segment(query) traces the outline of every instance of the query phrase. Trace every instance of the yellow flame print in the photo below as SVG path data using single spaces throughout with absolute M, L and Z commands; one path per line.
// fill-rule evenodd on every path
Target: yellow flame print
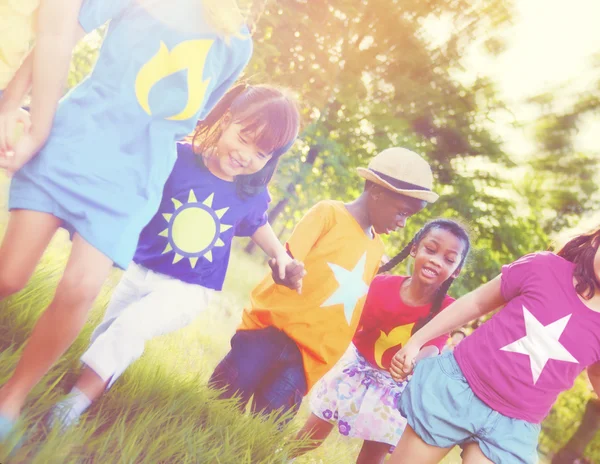
M 412 328 L 415 324 L 409 324 L 394 328 L 386 335 L 382 330 L 380 336 L 376 342 L 374 348 L 374 359 L 378 366 L 383 369 L 382 360 L 384 353 L 389 349 L 396 346 L 405 344 L 410 339 Z
M 207 39 L 201 39 L 182 42 L 169 51 L 166 45 L 161 40 L 158 52 L 140 69 L 136 78 L 135 87 L 136 98 L 147 114 L 152 115 L 149 103 L 149 93 L 153 86 L 162 79 L 174 73 L 187 69 L 188 100 L 185 108 L 178 114 L 165 118 L 171 120 L 184 120 L 193 117 L 201 108 L 210 79 L 202 80 L 205 65 L 208 53 L 214 41 Z

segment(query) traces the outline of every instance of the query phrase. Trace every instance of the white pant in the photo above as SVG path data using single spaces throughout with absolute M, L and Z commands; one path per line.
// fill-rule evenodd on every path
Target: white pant
M 172 277 L 154 272 L 132 262 L 114 291 L 103 320 L 93 333 L 90 346 L 80 359 L 105 381 L 110 381 L 107 390 L 130 364 L 136 360 L 143 354 L 145 342 L 157 336 L 169 333 L 189 325 L 208 305 L 210 298 L 216 291 L 198 285 L 186 283 Z

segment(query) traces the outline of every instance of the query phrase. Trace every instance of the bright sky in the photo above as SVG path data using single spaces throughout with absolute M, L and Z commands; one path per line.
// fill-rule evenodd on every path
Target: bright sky
M 508 48 L 506 52 L 494 59 L 472 59 L 469 66 L 494 78 L 505 100 L 510 104 L 519 120 L 532 120 L 536 116 L 532 108 L 521 104 L 528 97 L 566 85 L 571 93 L 591 88 L 600 78 L 600 73 L 592 71 L 593 55 L 600 55 L 600 0 L 515 0 L 516 11 L 513 25 L 506 33 Z M 578 148 L 600 152 L 600 118 L 588 122 L 577 137 Z M 505 136 L 508 152 L 518 154 L 525 154 L 534 148 L 524 134 L 509 133 Z
M 509 104 L 519 121 L 530 121 L 535 119 L 537 114 L 532 107 L 524 104 L 524 100 L 532 96 L 564 86 L 574 92 L 585 90 L 600 82 L 600 71 L 592 71 L 593 57 L 600 54 L 600 0 L 515 0 L 516 11 L 513 26 L 508 28 L 506 35 L 508 46 L 507 50 L 498 57 L 490 59 L 475 55 L 467 61 L 468 68 L 491 77 L 495 80 L 504 100 Z M 498 127 L 498 131 L 504 140 L 506 150 L 513 155 L 525 155 L 532 152 L 535 148 L 525 132 L 506 127 Z M 577 136 L 577 148 L 596 153 L 600 157 L 600 117 L 588 120 Z M 576 231 L 587 230 L 600 223 L 600 214 L 582 219 Z
M 600 52 L 600 0 L 515 0 L 516 12 L 515 24 L 509 31 L 508 50 L 488 65 L 487 72 L 497 77 L 500 89 L 511 99 L 518 100 L 554 87 L 567 81 L 575 81 L 580 89 L 591 83 L 591 76 L 588 71 L 591 57 Z

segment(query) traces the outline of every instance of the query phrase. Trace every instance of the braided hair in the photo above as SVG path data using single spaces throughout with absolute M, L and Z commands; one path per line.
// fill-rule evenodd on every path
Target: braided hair
M 440 229 L 450 232 L 463 242 L 464 248 L 459 265 L 457 269 L 462 268 L 470 249 L 470 239 L 468 234 L 464 227 L 458 223 L 449 219 L 440 218 L 428 222 L 420 229 L 406 246 L 397 255 L 392 258 L 385 264 L 379 268 L 378 273 L 379 274 L 389 271 L 408 257 L 413 247 L 417 247 L 432 229 Z M 455 277 L 450 277 L 443 282 L 437 290 L 430 308 L 429 314 L 416 322 L 412 330 L 412 335 L 416 332 L 437 315 L 441 309 L 441 306 Z

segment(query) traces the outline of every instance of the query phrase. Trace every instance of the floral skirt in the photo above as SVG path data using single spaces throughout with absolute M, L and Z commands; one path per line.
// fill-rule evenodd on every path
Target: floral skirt
M 352 343 L 340 361 L 314 386 L 310 399 L 311 412 L 318 417 L 332 423 L 337 423 L 339 432 L 344 435 L 365 440 L 385 443 L 396 446 L 406 426 L 406 419 L 402 417 L 397 408 L 399 398 L 407 383 L 397 384 L 387 371 L 374 367 L 362 357 Z

